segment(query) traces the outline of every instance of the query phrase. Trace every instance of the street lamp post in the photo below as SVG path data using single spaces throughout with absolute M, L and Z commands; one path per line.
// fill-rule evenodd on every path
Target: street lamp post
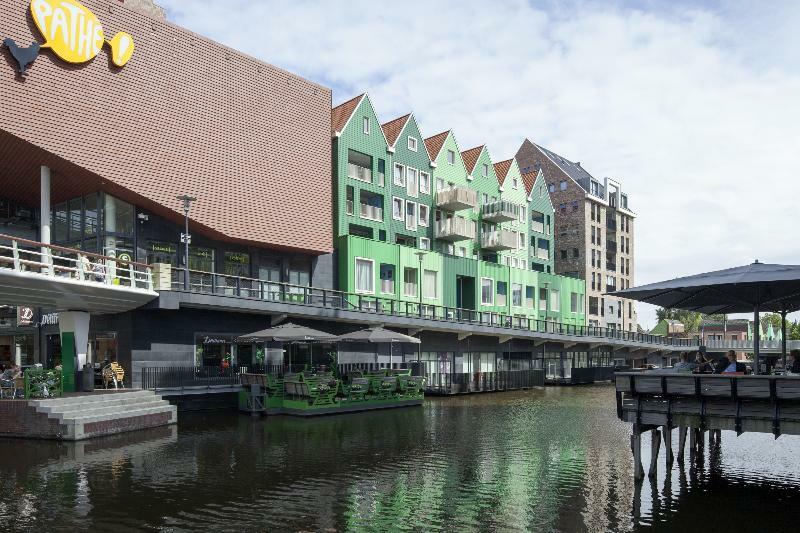
M 196 198 L 185 194 L 175 198 L 182 201 L 185 221 L 185 231 L 182 238 L 184 245 L 184 290 L 189 290 L 189 265 L 188 261 L 190 237 L 189 232 L 189 211 L 191 202 L 196 201 Z

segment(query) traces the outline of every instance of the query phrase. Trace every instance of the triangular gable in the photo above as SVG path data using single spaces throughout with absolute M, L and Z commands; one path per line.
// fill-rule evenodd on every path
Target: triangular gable
M 422 138 L 422 133 L 418 123 L 413 113 L 408 113 L 410 114 L 398 118 L 385 124 L 384 126 L 388 126 L 393 122 L 401 122 L 402 124 L 400 128 L 393 132 L 394 137 L 393 139 L 389 137 L 389 132 L 384 128 L 384 132 L 387 138 L 387 142 L 390 141 L 393 143 L 389 146 L 390 151 L 394 151 L 396 142 L 403 134 L 412 123 L 418 134 L 418 138 Z M 428 148 L 425 142 L 423 140 L 422 145 L 430 161 L 432 161 Z M 396 128 L 396 126 L 392 126 L 392 128 Z
M 436 162 L 440 152 L 451 130 L 447 130 L 445 131 L 425 139 L 424 142 L 432 162 Z
M 341 108 L 338 113 L 340 116 L 338 120 L 342 124 L 341 129 L 337 129 L 332 132 L 332 136 L 335 137 L 341 134 L 348 126 L 357 109 L 359 108 L 363 100 L 366 100 L 369 105 L 376 120 L 377 126 L 385 140 L 388 148 L 389 144 L 383 129 L 381 126 L 374 107 L 367 92 L 363 94 L 342 104 L 341 104 L 332 110 L 332 125 L 333 123 L 333 112 L 340 108 Z M 353 100 L 358 100 L 354 107 L 352 103 Z M 346 115 L 346 117 L 342 123 L 342 117 Z M 352 109 L 348 109 L 352 106 Z
M 331 129 L 332 137 L 336 137 L 343 132 L 354 112 L 358 107 L 361 101 L 366 96 L 366 92 L 359 95 L 337 106 L 332 109 L 331 118 Z
M 382 125 L 381 125 L 389 147 L 393 148 L 396 142 L 406 125 L 412 114 L 407 114 L 392 120 Z
M 476 147 L 469 149 L 461 153 L 466 169 L 468 174 L 472 174 L 481 154 L 485 148 L 485 145 L 481 145 Z
M 528 192 L 528 199 L 530 202 L 533 198 L 534 191 L 539 187 L 545 186 L 546 195 L 545 193 L 544 197 L 546 197 L 548 203 L 551 209 L 553 208 L 552 198 L 550 196 L 545 179 L 544 175 L 541 169 L 537 170 L 539 171 L 527 173 L 523 175 L 523 181 L 525 181 L 525 177 L 530 175 L 535 174 L 535 178 L 533 178 L 530 189 Z
M 514 160 L 510 159 L 508 160 L 502 161 L 494 164 L 494 168 L 500 187 L 502 187 L 507 176 L 509 170 Z

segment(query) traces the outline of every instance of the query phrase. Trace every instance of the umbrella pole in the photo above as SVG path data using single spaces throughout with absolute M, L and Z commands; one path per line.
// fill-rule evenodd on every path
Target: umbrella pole
M 781 316 L 782 320 L 781 324 L 782 340 L 781 342 L 782 346 L 782 352 L 783 364 L 784 372 L 786 369 L 787 350 L 786 329 L 786 314 L 787 316 L 786 304 L 784 301 L 782 304 Z
M 760 343 L 760 328 L 759 311 L 759 307 L 757 304 L 754 309 L 754 364 L 753 373 L 757 376 L 759 373 L 759 365 Z

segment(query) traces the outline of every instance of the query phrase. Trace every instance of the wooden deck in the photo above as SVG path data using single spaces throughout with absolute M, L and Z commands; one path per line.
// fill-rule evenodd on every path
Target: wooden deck
M 647 431 L 653 431 L 653 462 L 657 456 L 661 437 L 665 441 L 667 462 L 672 462 L 671 429 L 679 428 L 678 459 L 682 459 L 685 439 L 688 430 L 690 438 L 690 453 L 694 454 L 697 445 L 702 443 L 706 431 L 711 432 L 710 439 L 721 430 L 732 430 L 740 434 L 744 432 L 772 433 L 777 438 L 783 434 L 800 435 L 800 376 L 719 375 L 659 372 L 624 372 L 615 374 L 617 414 L 620 419 L 633 424 L 632 448 L 634 455 L 636 478 L 644 477 L 640 457 L 640 435 Z M 655 461 L 650 468 L 651 475 L 655 470 Z

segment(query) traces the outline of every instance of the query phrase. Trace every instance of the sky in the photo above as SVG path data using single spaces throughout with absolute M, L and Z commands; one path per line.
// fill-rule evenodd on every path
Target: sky
M 754 262 L 798 264 L 797 206 L 800 199 L 800 32 L 800 2 L 728 0 L 724 2 L 594 1 L 527 2 L 521 1 L 318 1 L 160 0 L 172 22 L 333 89 L 334 106 L 367 90 L 382 122 L 413 111 L 426 137 L 451 128 L 462 150 L 485 143 L 496 162 L 513 156 L 525 137 L 583 165 L 594 177 L 618 179 L 636 214 L 634 286 Z M 654 307 L 638 304 L 640 322 L 646 329 L 655 324 Z

